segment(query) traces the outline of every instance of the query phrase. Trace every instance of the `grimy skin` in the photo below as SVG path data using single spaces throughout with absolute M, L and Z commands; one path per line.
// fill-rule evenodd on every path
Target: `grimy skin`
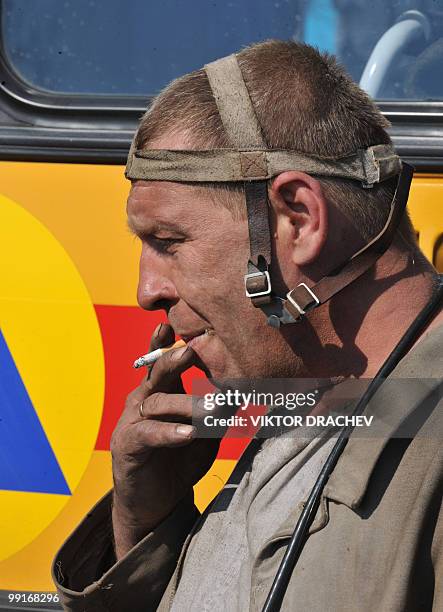
M 151 342 L 150 350 L 174 342 L 174 333 L 188 338 L 211 328 L 214 333 L 196 338 L 192 347 L 168 352 L 159 359 L 141 385 L 130 394 L 111 441 L 114 480 L 113 521 L 116 555 L 118 560 L 168 515 L 196 482 L 206 473 L 216 456 L 219 441 L 193 438 L 194 430 L 191 425 L 191 398 L 184 393 L 180 375 L 194 363 L 213 378 L 328 377 L 373 377 L 406 330 L 431 296 L 435 270 L 399 237 L 372 269 L 326 304 L 311 312 L 303 322 L 276 330 L 268 326 L 264 314 L 245 297 L 243 281 L 249 249 L 247 220 L 235 220 L 227 208 L 214 202 L 203 188 L 178 183 L 133 181 L 127 205 L 128 223 L 142 243 L 139 274 L 138 303 L 146 310 L 165 309 L 170 325 L 163 325 Z M 302 281 L 311 286 L 337 264 L 354 253 L 363 243 L 357 231 L 338 209 L 326 201 L 319 182 L 308 174 L 292 171 L 278 175 L 269 191 L 274 253 L 271 273 L 274 289 L 282 295 Z M 151 143 L 152 148 L 187 148 L 186 138 L 176 134 Z M 443 316 L 440 312 L 428 329 L 443 323 Z M 145 419 L 140 418 L 139 407 L 142 400 Z

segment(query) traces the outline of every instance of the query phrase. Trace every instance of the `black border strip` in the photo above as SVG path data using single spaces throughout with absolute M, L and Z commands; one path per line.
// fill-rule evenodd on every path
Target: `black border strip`
M 0 126 L 0 160 L 72 163 L 125 164 L 133 133 L 136 127 L 135 122 L 131 129 L 99 130 L 90 130 L 25 126 Z M 443 174 L 443 128 L 438 136 L 408 136 L 395 130 L 391 130 L 391 136 L 398 152 L 403 159 L 415 167 L 418 172 Z

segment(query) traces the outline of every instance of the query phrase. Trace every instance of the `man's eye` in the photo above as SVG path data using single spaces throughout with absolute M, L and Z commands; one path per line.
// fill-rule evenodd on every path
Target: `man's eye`
M 167 253 L 172 254 L 172 247 L 180 240 L 171 238 L 160 238 L 156 236 L 150 236 L 145 238 L 145 242 L 149 243 L 149 246 L 159 253 Z

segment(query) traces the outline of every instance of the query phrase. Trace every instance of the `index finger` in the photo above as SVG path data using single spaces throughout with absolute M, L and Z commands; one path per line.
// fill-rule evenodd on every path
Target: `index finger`
M 160 323 L 155 329 L 151 337 L 149 345 L 149 353 L 159 348 L 162 348 L 170 345 L 174 343 L 175 339 L 175 334 L 172 327 L 166 323 Z M 151 371 L 154 363 L 146 365 L 147 369 L 146 380 L 150 378 Z
M 165 353 L 153 364 L 149 375 L 141 385 L 144 389 L 145 395 L 150 395 L 153 391 L 177 392 L 177 382 L 184 393 L 180 376 L 194 364 L 197 356 L 191 347 L 186 346 L 181 348 L 172 350 Z

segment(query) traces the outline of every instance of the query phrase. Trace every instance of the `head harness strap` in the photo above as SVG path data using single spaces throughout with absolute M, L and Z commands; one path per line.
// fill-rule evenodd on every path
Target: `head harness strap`
M 238 149 L 253 149 L 240 155 L 240 166 L 244 179 L 244 189 L 248 219 L 250 250 L 250 257 L 248 263 L 248 273 L 245 277 L 245 290 L 255 307 L 271 302 L 271 282 L 269 271 L 271 260 L 271 235 L 269 223 L 269 212 L 266 180 L 253 182 L 247 179 L 248 175 L 258 175 L 264 171 L 266 162 L 261 151 L 254 152 L 254 149 L 266 150 L 266 146 L 236 55 L 231 55 L 206 65 L 205 69 L 217 106 L 221 119 L 231 145 Z
M 235 55 L 231 55 L 206 65 L 204 67 L 214 96 L 221 119 L 231 145 L 236 149 L 249 148 L 267 149 L 266 145 L 239 65 Z
M 338 158 L 327 158 L 291 150 L 267 149 L 236 55 L 232 55 L 204 66 L 215 98 L 221 119 L 232 148 L 207 150 L 167 150 L 137 149 L 135 136 L 129 153 L 126 174 L 129 179 L 207 182 L 243 182 L 247 206 L 250 246 L 250 257 L 245 282 L 246 294 L 255 306 L 260 306 L 268 316 L 268 322 L 274 326 L 297 321 L 308 311 L 325 302 L 368 270 L 388 247 L 391 242 L 405 207 L 412 175 L 412 168 L 400 160 L 391 145 L 377 145 L 355 151 Z M 337 269 L 331 271 L 311 288 L 302 282 L 283 299 L 272 294 L 269 271 L 271 260 L 271 240 L 267 186 L 267 180 L 286 170 L 299 170 L 313 175 L 338 177 L 360 181 L 363 187 L 370 187 L 395 175 L 400 175 L 387 222 L 380 234 Z
M 361 182 L 365 188 L 399 173 L 401 169 L 401 164 L 391 145 L 377 145 L 344 154 L 341 158 L 325 157 L 299 152 L 294 150 L 231 148 L 204 150 L 194 150 L 136 149 L 134 143 L 129 153 L 126 176 L 133 179 L 165 181 L 212 182 L 235 182 L 267 180 L 283 172 L 296 169 L 314 175 L 351 179 Z

